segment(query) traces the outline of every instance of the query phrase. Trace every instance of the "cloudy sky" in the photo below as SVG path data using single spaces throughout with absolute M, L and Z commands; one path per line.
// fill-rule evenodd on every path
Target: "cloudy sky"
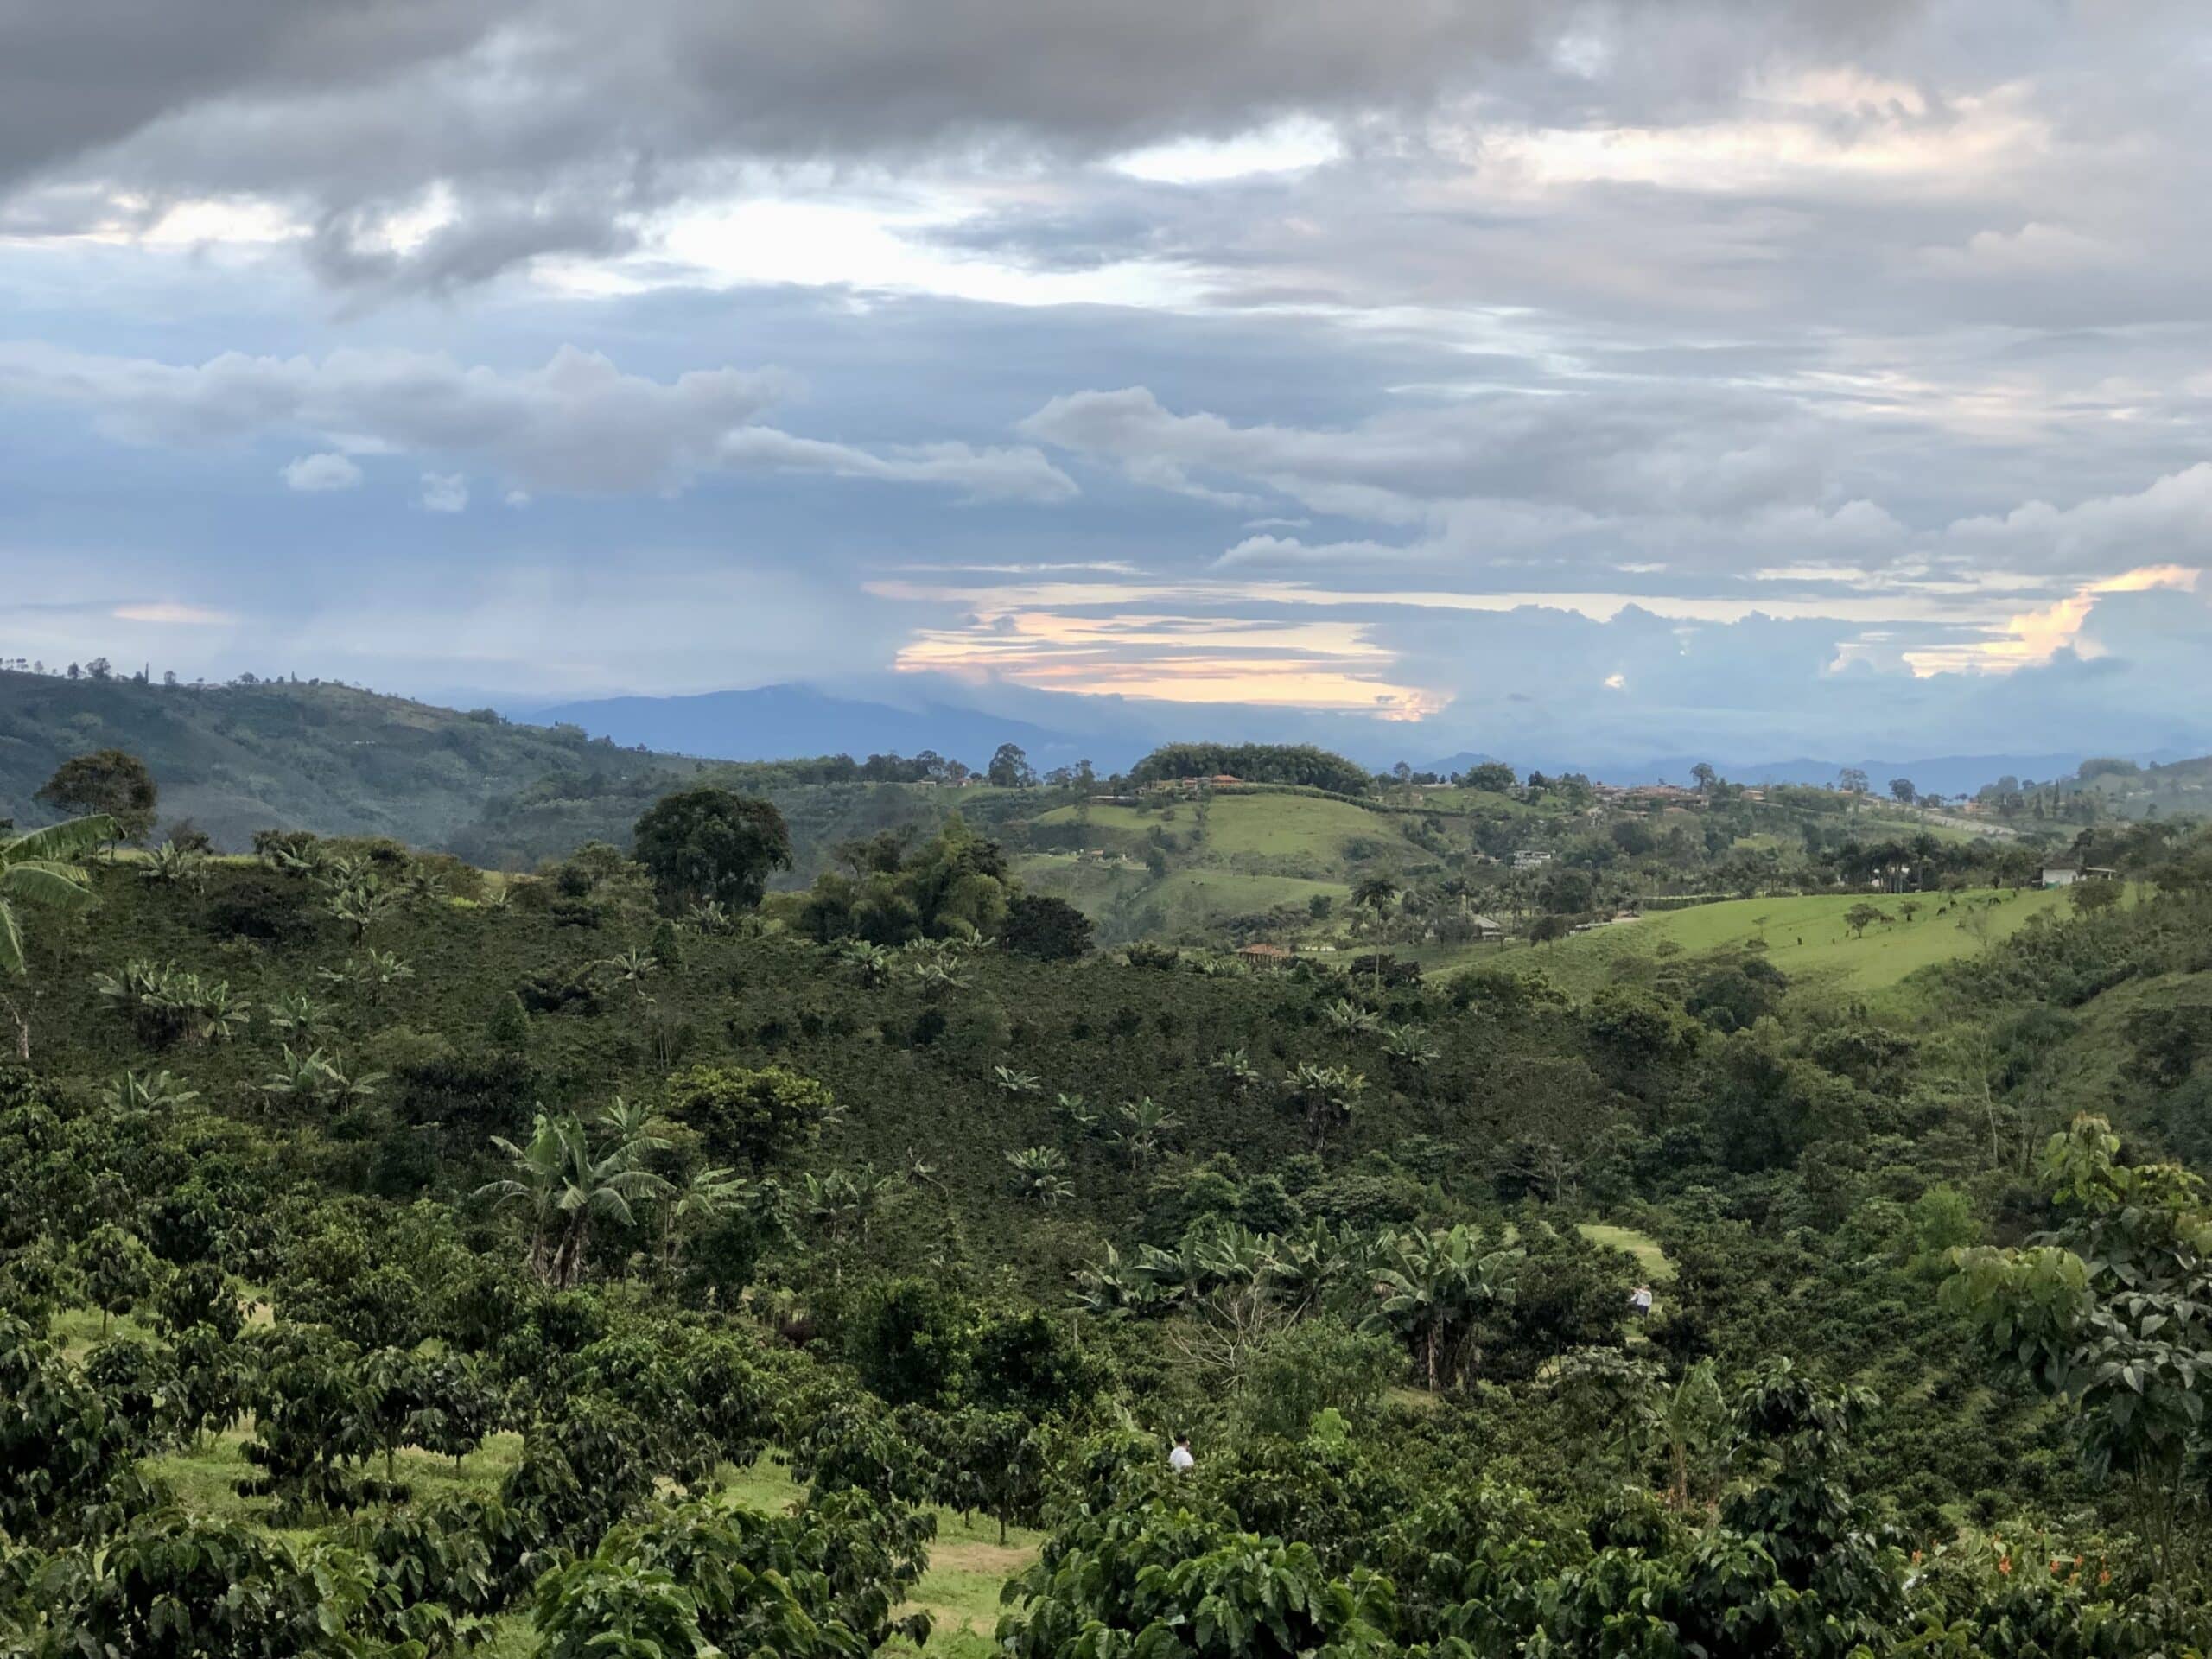
M 1791 756 L 2212 747 L 2212 14 L 2180 0 L 632 0 L 0 1 L 0 653 L 55 664 L 97 654 L 194 676 L 298 671 L 435 696 L 529 701 L 802 682 L 899 701 L 957 700 L 1053 721 L 1353 733 L 1367 751 Z

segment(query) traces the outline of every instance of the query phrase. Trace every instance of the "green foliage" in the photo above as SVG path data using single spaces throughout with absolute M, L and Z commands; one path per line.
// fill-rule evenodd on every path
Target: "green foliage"
M 87 874 L 75 861 L 118 832 L 114 819 L 94 815 L 0 841 L 0 971 L 17 979 L 29 976 L 19 906 L 67 913 L 81 910 L 93 900 Z M 27 1030 L 21 1047 L 24 1058 L 29 1057 Z
M 1313 747 L 1257 744 L 1178 743 L 1158 747 L 1132 767 L 1130 779 L 1139 785 L 1188 779 L 1206 779 L 1226 773 L 1243 782 L 1301 785 L 1349 795 L 1362 795 L 1370 788 L 1370 773 L 1346 758 Z
M 756 1069 L 704 1065 L 690 1068 L 668 1078 L 667 1096 L 670 1116 L 701 1135 L 717 1156 L 735 1160 L 755 1172 L 763 1169 L 780 1155 L 814 1139 L 835 1109 L 831 1092 L 822 1084 L 780 1065 Z
M 378 1611 L 378 1588 L 360 1559 L 345 1552 L 317 1547 L 301 1553 L 256 1527 L 167 1511 L 145 1517 L 100 1549 L 55 1557 L 41 1574 L 38 1594 L 48 1637 L 39 1653 L 130 1655 L 132 1659 L 338 1659 L 361 1652 L 351 1633 Z
M 2193 1516 L 2200 1523 L 2208 1497 L 2202 1471 L 2207 1398 L 2212 1395 L 2212 1224 L 2199 1179 L 2173 1165 L 2128 1166 L 2117 1161 L 2120 1143 L 2102 1118 L 2083 1116 L 2050 1141 L 2042 1165 L 2045 1184 L 2063 1218 L 2048 1242 L 2015 1249 L 1975 1248 L 1957 1253 L 1958 1274 L 1943 1288 L 1947 1302 L 1971 1313 L 1982 1325 L 1993 1349 L 2041 1389 L 2066 1400 L 2092 1474 L 2127 1481 L 2163 1568 L 2172 1570 L 2177 1552 L 2193 1541 L 2183 1529 Z
M 0 1313 L 0 1534 L 27 1543 L 67 1542 L 102 1535 L 156 1496 L 138 1477 L 134 1465 L 140 1446 L 127 1422 L 110 1408 L 109 1402 L 19 1319 Z
M 1064 899 L 1052 896 L 1015 893 L 1008 899 L 1000 940 L 1006 949 L 1043 960 L 1064 960 L 1081 957 L 1091 949 L 1094 925 L 1084 912 Z
M 644 1160 L 665 1143 L 634 1128 L 625 1116 L 620 1098 L 602 1118 L 600 1145 L 594 1148 L 591 1131 L 573 1114 L 556 1118 L 539 1112 L 530 1141 L 519 1146 L 499 1136 L 493 1143 L 505 1156 L 512 1173 L 478 1189 L 476 1197 L 523 1214 L 527 1232 L 526 1261 L 532 1274 L 550 1288 L 565 1289 L 575 1285 L 586 1270 L 594 1225 L 604 1223 L 625 1227 L 635 1221 L 635 1202 L 666 1192 L 666 1179 L 644 1166 Z
M 865 1385 L 890 1405 L 936 1404 L 959 1387 L 969 1358 L 963 1312 L 941 1285 L 931 1281 L 909 1278 L 880 1281 L 868 1287 L 844 1320 L 845 1355 Z
M 1289 1325 L 1260 1344 L 1247 1366 L 1235 1408 L 1246 1433 L 1288 1440 L 1303 1438 L 1324 1413 L 1332 1412 L 1356 1425 L 1370 1423 L 1385 1389 L 1396 1381 L 1405 1366 L 1402 1351 L 1383 1332 L 1358 1330 L 1334 1317 L 1320 1317 Z
M 125 750 L 111 748 L 72 756 L 37 791 L 35 798 L 74 817 L 105 819 L 113 826 L 108 833 L 112 838 L 134 843 L 143 841 L 154 827 L 158 798 L 157 785 L 144 762 Z
M 111 1223 L 104 1224 L 84 1239 L 78 1250 L 79 1269 L 87 1296 L 103 1313 L 103 1335 L 108 1317 L 129 1313 L 155 1287 L 160 1278 L 160 1265 L 143 1240 Z
M 636 859 L 646 869 L 664 906 L 674 908 L 711 901 L 737 911 L 758 906 L 769 874 L 791 867 L 791 837 L 781 814 L 766 800 L 744 798 L 723 789 L 705 787 L 666 795 L 639 818 L 635 830 Z

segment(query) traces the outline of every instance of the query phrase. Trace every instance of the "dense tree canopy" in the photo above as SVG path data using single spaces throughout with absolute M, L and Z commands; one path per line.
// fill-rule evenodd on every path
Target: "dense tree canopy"
M 707 786 L 677 792 L 660 798 L 639 818 L 634 830 L 636 858 L 648 873 L 664 904 L 680 906 L 713 902 L 743 910 L 757 906 L 771 874 L 791 867 L 791 839 L 783 817 L 772 803 Z
M 927 1652 L 1465 1659 L 1470 1655 L 2090 1656 L 2149 1659 L 2212 1642 L 2206 1395 L 2212 903 L 2196 833 L 2127 838 L 2112 905 L 2060 905 L 1874 997 L 1773 966 L 1764 944 L 1612 956 L 1596 978 L 1560 950 L 1395 949 L 1477 896 L 1395 866 L 1343 925 L 1362 948 L 1283 957 L 1150 942 L 1079 952 L 1080 915 L 1025 887 L 1015 849 L 948 811 L 925 835 L 873 824 L 817 887 L 746 915 L 716 897 L 671 907 L 639 863 L 601 843 L 504 883 L 397 845 L 270 835 L 253 863 L 90 862 L 68 927 L 29 916 L 18 1002 L 35 1064 L 0 1067 L 0 1649 L 35 1655 L 780 1653 L 853 1659 L 930 1634 Z M 1983 907 L 1888 893 L 1895 928 L 1970 931 Z M 1645 826 L 1657 848 L 1732 810 L 1723 785 Z M 1128 812 L 1185 835 L 1229 796 Z M 1601 833 L 1554 863 L 1605 880 Z M 1544 875 L 1496 871 L 1535 906 Z
M 108 748 L 73 757 L 63 763 L 37 791 L 37 799 L 74 816 L 103 817 L 112 823 L 115 838 L 134 842 L 143 841 L 154 827 L 158 799 L 158 786 L 143 761 L 122 749 Z
M 1306 785 L 1351 795 L 1364 794 L 1370 784 L 1368 771 L 1348 759 L 1310 745 L 1179 743 L 1163 746 L 1141 759 L 1131 771 L 1131 779 L 1139 783 L 1230 775 L 1244 782 Z

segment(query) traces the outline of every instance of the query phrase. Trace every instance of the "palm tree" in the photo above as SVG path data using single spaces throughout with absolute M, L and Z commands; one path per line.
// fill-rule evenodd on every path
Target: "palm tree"
M 141 1073 L 126 1071 L 100 1094 L 102 1103 L 115 1113 L 175 1110 L 200 1098 L 197 1091 L 187 1089 L 165 1069 L 157 1072 Z
M 1038 1147 L 1006 1154 L 1007 1161 L 1014 1172 L 1015 1197 L 1050 1207 L 1073 1196 L 1074 1188 L 1066 1177 L 1067 1162 L 1064 1155 L 1055 1148 Z
M 530 1142 L 521 1147 L 499 1136 L 492 1143 L 510 1160 L 513 1173 L 480 1186 L 474 1197 L 493 1198 L 498 1208 L 517 1204 L 524 1210 L 530 1230 L 528 1265 L 541 1282 L 554 1289 L 572 1287 L 583 1272 L 593 1224 L 602 1219 L 626 1226 L 634 1221 L 633 1199 L 658 1196 L 668 1184 L 641 1164 L 650 1147 L 642 1138 L 624 1132 L 632 1116 L 616 1102 L 616 1135 L 605 1151 L 594 1154 L 583 1122 L 571 1113 L 555 1119 L 539 1110 Z
M 1510 1300 L 1512 1292 L 1503 1271 L 1516 1252 L 1484 1249 L 1483 1234 L 1462 1224 L 1445 1231 L 1400 1236 L 1389 1246 L 1390 1265 L 1378 1275 L 1376 1288 L 1381 1302 L 1369 1321 L 1370 1326 L 1395 1330 L 1412 1343 L 1431 1389 L 1463 1380 L 1479 1361 L 1472 1343 L 1478 1320 L 1492 1306 Z
M 825 1241 L 835 1246 L 851 1237 L 865 1238 L 874 1214 L 892 1185 L 894 1177 L 878 1174 L 872 1165 L 863 1165 L 857 1172 L 834 1171 L 825 1177 L 809 1173 L 801 1178 L 800 1208 L 804 1218 L 819 1230 Z
M 1347 999 L 1339 999 L 1325 1006 L 1322 1010 L 1322 1020 L 1334 1034 L 1346 1036 L 1373 1033 L 1381 1025 L 1379 1015 Z
M 630 948 L 606 960 L 602 965 L 610 969 L 618 982 L 631 985 L 641 1000 L 651 1001 L 644 982 L 661 966 L 657 958 L 645 950 Z
M 1384 1053 L 1395 1065 L 1417 1069 L 1427 1065 L 1439 1058 L 1439 1052 L 1427 1039 L 1424 1028 L 1417 1024 L 1383 1027 L 1382 1048 Z
M 1218 1077 L 1225 1091 L 1234 1098 L 1242 1099 L 1261 1082 L 1261 1074 L 1250 1060 L 1247 1050 L 1242 1046 L 1223 1051 L 1209 1063 L 1209 1067 Z
M 1267 1285 L 1287 1311 L 1300 1318 L 1319 1311 L 1335 1287 L 1347 1280 L 1358 1265 L 1352 1252 L 1324 1220 L 1314 1220 L 1303 1232 L 1274 1240 L 1266 1274 Z
M 1664 1443 L 1669 1473 L 1669 1505 L 1679 1511 L 1688 1510 L 1692 1501 L 1692 1456 L 1711 1441 L 1725 1417 L 1725 1406 L 1713 1363 L 1709 1357 L 1686 1370 L 1672 1387 L 1661 1389 L 1654 1413 L 1656 1434 Z
M 856 980 L 864 988 L 878 988 L 889 982 L 896 960 L 894 953 L 886 946 L 861 939 L 849 939 L 840 943 L 836 953 L 839 960 L 852 971 Z
M 281 994 L 264 1003 L 262 1011 L 263 1022 L 273 1030 L 309 1039 L 331 1029 L 333 1009 L 303 992 Z
M 1351 902 L 1357 907 L 1369 911 L 1378 922 L 1399 894 L 1400 889 L 1395 882 L 1384 876 L 1372 876 L 1363 879 L 1356 885 L 1351 894 Z
M 1079 1311 L 1109 1319 L 1123 1318 L 1152 1299 L 1151 1281 L 1140 1271 L 1125 1263 L 1117 1249 L 1109 1243 L 1103 1259 L 1096 1267 L 1077 1269 L 1072 1275 L 1076 1282 L 1075 1301 Z
M 93 899 L 87 873 L 76 860 L 118 836 L 118 826 L 106 814 L 76 818 L 0 842 L 0 970 L 13 978 L 28 981 L 30 976 L 17 906 L 67 913 L 85 908 Z M 6 1003 L 17 1027 L 19 1056 L 27 1063 L 30 1057 L 29 1026 L 11 999 Z
M 173 841 L 166 841 L 149 853 L 140 871 L 142 879 L 162 885 L 198 884 L 204 877 L 205 855 L 198 850 L 180 846 Z
M 1147 1096 L 1118 1108 L 1122 1127 L 1115 1133 L 1114 1142 L 1127 1155 L 1133 1168 L 1141 1167 L 1158 1156 L 1180 1126 L 1179 1118 Z
M 1386 877 L 1374 876 L 1363 879 L 1355 886 L 1351 897 L 1354 906 L 1370 911 L 1378 930 L 1382 918 L 1399 893 L 1398 886 Z M 1374 956 L 1374 984 L 1380 989 L 1382 953 L 1379 937 Z
M 298 1052 L 288 1043 L 281 1046 L 283 1057 L 271 1076 L 260 1086 L 263 1093 L 276 1098 L 312 1099 L 321 1096 L 330 1069 L 326 1053 L 319 1046 Z
M 661 1255 L 664 1271 L 674 1268 L 683 1250 L 683 1234 L 714 1221 L 752 1199 L 757 1190 L 752 1183 L 737 1176 L 732 1168 L 718 1167 L 693 1171 L 681 1184 L 671 1186 L 661 1206 L 662 1236 Z
M 1340 1066 L 1322 1066 L 1309 1063 L 1301 1063 L 1283 1082 L 1286 1095 L 1303 1108 L 1313 1149 L 1319 1151 L 1326 1144 L 1332 1131 L 1350 1126 L 1367 1085 L 1363 1076 Z
M 1087 1137 L 1096 1133 L 1100 1126 L 1102 1116 L 1098 1109 L 1089 1105 L 1082 1093 L 1063 1093 L 1057 1095 L 1057 1109 L 1072 1128 L 1080 1135 Z

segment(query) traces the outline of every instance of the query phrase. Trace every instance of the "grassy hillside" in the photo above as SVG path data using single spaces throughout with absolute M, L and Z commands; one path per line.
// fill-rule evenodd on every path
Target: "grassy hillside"
M 1859 994 L 1891 986 L 1919 969 L 1967 957 L 2016 931 L 2036 916 L 2063 913 L 2064 891 L 1981 889 L 1959 893 L 1900 895 L 1811 895 L 1724 901 L 1652 915 L 1512 955 L 1515 960 L 1534 960 L 1562 983 L 1589 990 L 1630 967 L 1674 955 L 1697 956 L 1763 942 L 1768 959 L 1793 979 L 1808 979 Z M 1871 903 L 1892 919 L 1854 935 L 1843 918 L 1860 903 Z M 1916 909 L 1909 920 L 1903 909 L 1908 902 Z
M 1058 807 L 1037 816 L 1039 829 L 1076 836 L 1082 844 L 1140 858 L 1149 847 L 1160 846 L 1182 868 L 1210 868 L 1249 874 L 1287 874 L 1316 880 L 1346 880 L 1355 869 L 1433 861 L 1433 857 L 1404 838 L 1398 817 L 1346 801 L 1276 791 L 1224 792 L 1205 802 L 1173 802 L 1155 808 L 1084 804 Z
M 228 850 L 245 848 L 257 830 L 300 828 L 327 835 L 380 836 L 449 852 L 486 868 L 526 869 L 594 839 L 627 848 L 633 823 L 658 797 L 691 782 L 719 782 L 773 799 L 791 829 L 797 864 L 785 882 L 803 884 L 827 863 L 836 843 L 891 828 L 925 839 L 955 810 L 987 829 L 1035 801 L 1027 791 L 888 783 L 762 784 L 755 770 L 619 747 L 574 728 L 513 725 L 489 710 L 465 713 L 326 682 L 175 687 L 0 672 L 0 810 L 26 827 L 56 817 L 32 797 L 65 758 L 89 750 L 118 747 L 144 760 L 161 789 L 161 824 L 188 819 Z
M 1438 855 L 1408 836 L 1419 817 L 1389 809 L 1287 791 L 1257 790 L 1137 806 L 1074 803 L 1039 812 L 1029 832 L 1032 843 L 1054 849 L 1023 858 L 1020 873 L 1032 887 L 1065 898 L 1095 918 L 1109 940 L 1154 935 L 1194 938 L 1236 921 L 1250 926 L 1271 914 L 1282 921 L 1273 931 L 1305 931 L 1309 903 L 1321 897 L 1341 916 L 1356 880 L 1376 874 L 1401 881 L 1442 868 Z
M 54 817 L 31 798 L 64 759 L 89 750 L 118 747 L 145 760 L 160 785 L 162 823 L 188 817 L 226 848 L 244 848 L 256 830 L 274 827 L 308 829 L 321 834 L 385 835 L 418 845 L 460 849 L 490 803 L 535 788 L 554 801 L 612 801 L 623 811 L 692 774 L 696 763 L 587 740 L 580 730 L 511 725 L 489 709 L 467 714 L 325 682 L 169 687 L 0 672 L 0 808 L 27 824 Z

